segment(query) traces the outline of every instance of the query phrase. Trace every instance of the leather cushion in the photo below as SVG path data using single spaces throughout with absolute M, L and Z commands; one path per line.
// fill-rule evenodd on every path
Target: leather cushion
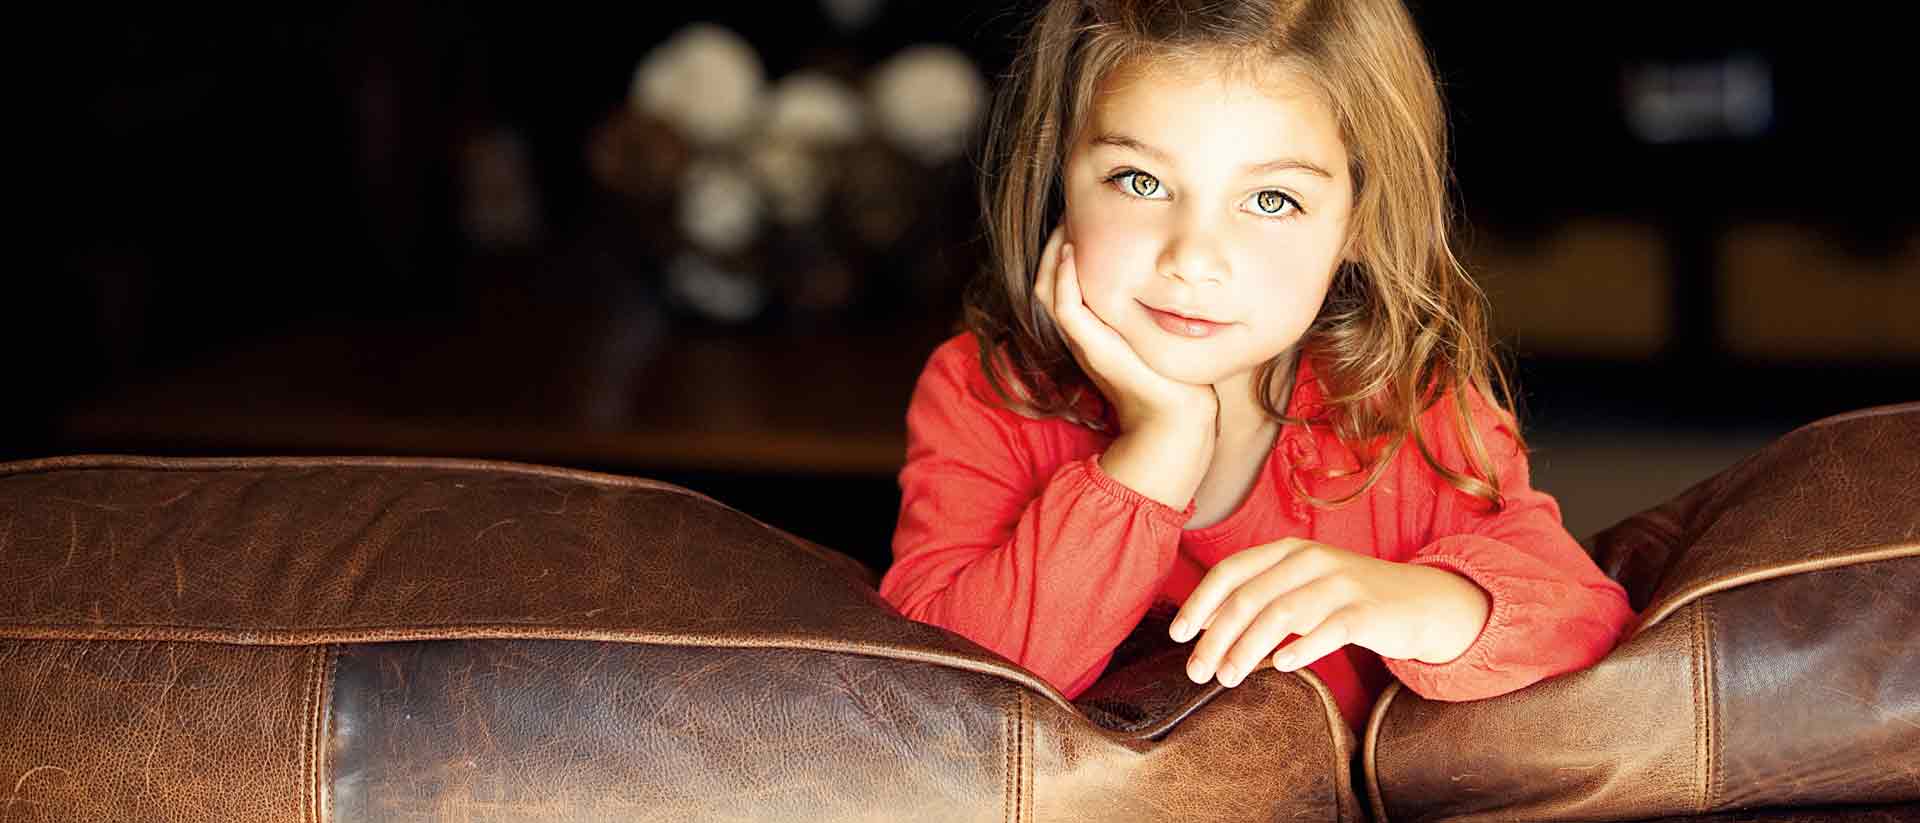
M 1426 701 L 1396 686 L 1378 702 L 1365 743 L 1366 774 L 1376 817 L 1385 820 L 1626 819 L 1839 803 L 1908 803 L 1920 801 L 1920 506 L 1920 403 L 1836 416 L 1798 429 L 1672 500 L 1597 534 L 1588 544 L 1600 566 L 1626 587 L 1641 618 L 1619 647 L 1597 665 L 1495 699 L 1459 704 Z
M 573 820 L 647 813 L 738 819 L 1083 819 L 1089 816 L 1358 820 L 1349 764 L 1353 743 L 1324 685 L 1310 675 L 1267 673 L 1231 691 L 1192 684 L 1169 671 L 1165 653 L 1115 666 L 1093 702 L 1071 703 L 1031 673 L 955 634 L 898 616 L 860 565 L 685 489 L 645 480 L 499 462 L 358 458 L 171 459 L 75 457 L 0 465 L 0 741 L 0 788 L 14 787 L 3 808 L 22 819 L 311 820 Z

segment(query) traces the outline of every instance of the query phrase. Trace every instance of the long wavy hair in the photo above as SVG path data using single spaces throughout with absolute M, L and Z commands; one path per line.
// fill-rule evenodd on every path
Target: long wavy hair
M 1104 76 L 1132 60 L 1198 61 L 1230 54 L 1249 65 L 1285 66 L 1316 85 L 1332 108 L 1348 156 L 1355 189 L 1349 226 L 1353 259 L 1339 267 L 1320 312 L 1294 349 L 1312 360 L 1323 387 L 1329 426 L 1362 457 L 1363 485 L 1336 500 L 1315 497 L 1294 477 L 1295 491 L 1320 508 L 1342 505 L 1372 488 L 1409 436 L 1428 464 L 1455 487 L 1503 509 L 1500 482 L 1461 388 L 1473 389 L 1520 434 L 1510 386 L 1487 325 L 1488 303 L 1451 249 L 1454 216 L 1445 111 L 1439 87 L 1414 23 L 1400 0 L 1050 0 L 1039 12 L 999 89 L 982 146 L 980 194 L 989 251 L 987 265 L 966 290 L 962 325 L 977 337 L 985 377 L 1006 407 L 1031 418 L 1059 417 L 1098 430 L 1108 424 L 1088 401 L 1098 393 L 1072 356 L 1059 329 L 1033 297 L 1033 285 L 1047 233 L 1064 215 L 1062 167 Z M 1417 423 L 1421 414 L 1451 392 L 1456 398 L 1454 424 L 1473 466 L 1463 474 L 1436 461 Z M 1263 410 L 1275 421 L 1294 422 L 1279 405 L 1275 382 L 1289 374 L 1282 354 L 1259 366 L 1252 382 Z

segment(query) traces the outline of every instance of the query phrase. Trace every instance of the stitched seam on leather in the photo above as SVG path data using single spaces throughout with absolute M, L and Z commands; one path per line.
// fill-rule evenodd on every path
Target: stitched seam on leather
M 1029 713 L 1030 695 L 1024 690 L 1019 690 L 1018 758 L 1019 796 L 1017 807 L 1019 823 L 1030 823 L 1032 816 L 1032 782 L 1031 725 Z
M 324 823 L 330 823 L 333 819 L 333 797 L 331 793 L 330 768 L 324 757 L 329 750 L 328 741 L 332 727 L 332 692 L 336 682 L 339 659 L 338 647 L 330 645 L 324 648 L 325 660 L 319 692 L 320 722 L 317 726 L 315 739 L 316 777 L 315 788 L 318 795 L 318 819 Z
M 1706 776 L 1707 781 L 1703 789 L 1704 804 L 1701 811 L 1705 812 L 1718 806 L 1717 792 L 1723 781 L 1723 758 L 1720 751 L 1721 741 L 1718 732 L 1718 714 L 1713 685 L 1715 677 L 1713 654 L 1714 616 L 1711 599 L 1701 599 L 1701 658 L 1703 671 L 1705 724 L 1706 733 L 1704 741 L 1707 760 Z
M 1328 723 L 1332 773 L 1341 777 L 1333 782 L 1333 819 L 1338 823 L 1345 823 L 1347 819 L 1345 801 L 1351 790 L 1351 752 L 1343 749 L 1341 729 L 1346 722 L 1331 694 L 1330 690 L 1316 675 L 1309 681 L 1307 669 L 1293 671 L 1293 682 L 1305 686 L 1319 698 Z
M 1705 718 L 1707 711 L 1703 698 L 1703 670 L 1705 666 L 1700 608 L 1690 610 L 1691 624 L 1690 628 L 1691 662 L 1690 668 L 1692 699 L 1694 712 L 1693 725 L 1695 750 L 1694 769 L 1695 791 L 1692 800 L 1692 813 L 1701 813 L 1706 808 L 1706 783 Z
M 1396 681 L 1389 684 L 1377 700 L 1369 718 L 1364 745 L 1363 765 L 1369 795 L 1368 802 L 1374 817 L 1374 823 L 1389 823 L 1386 804 L 1380 786 L 1378 772 L 1377 745 L 1391 704 L 1404 686 Z
M 1013 731 L 1017 718 L 1017 708 L 1010 704 L 1002 714 L 1003 776 L 1003 819 L 1010 823 L 1017 823 L 1014 797 L 1015 789 Z M 1017 703 L 1020 694 L 1019 689 L 1013 689 Z
M 1920 557 L 1920 541 L 1895 545 L 1883 545 L 1864 551 L 1796 563 L 1778 565 L 1755 570 L 1744 574 L 1715 579 L 1674 594 L 1655 604 L 1651 604 L 1644 613 L 1636 633 L 1655 625 L 1687 605 L 1717 592 L 1797 574 L 1818 572 L 1867 563 L 1910 557 Z
M 1079 715 L 1080 710 L 1058 693 L 1057 689 L 1027 670 L 940 654 L 878 648 L 871 644 L 831 642 L 814 639 L 798 643 L 789 638 L 740 639 L 590 630 L 555 631 L 530 630 L 527 624 L 496 624 L 469 626 L 455 632 L 434 626 L 413 627 L 404 631 L 394 629 L 342 631 L 324 629 L 225 631 L 193 626 L 139 626 L 140 631 L 102 630 L 98 627 L 0 624 L 0 639 L 32 640 L 205 642 L 250 646 L 288 646 L 458 640 L 560 640 L 721 649 L 782 649 L 841 653 L 883 659 L 906 660 L 989 675 L 1044 695 L 1052 702 Z M 272 631 L 281 631 L 287 636 L 273 636 Z M 311 630 L 314 636 L 301 636 Z
M 321 738 L 326 707 L 324 699 L 324 692 L 328 661 L 328 647 L 315 647 L 312 679 L 309 685 L 312 698 L 312 707 L 310 721 L 310 733 L 307 738 L 310 779 L 309 785 L 313 801 L 311 805 L 316 823 L 327 823 L 321 811 L 322 797 L 325 791 L 321 784 L 323 751 Z
M 299 821 L 306 823 L 312 820 L 312 777 L 308 754 L 311 749 L 312 732 L 311 725 L 311 698 L 314 662 L 314 656 L 310 651 L 300 656 L 302 664 L 295 685 L 299 695 L 299 733 L 297 737 L 296 764 L 299 784 L 297 795 Z

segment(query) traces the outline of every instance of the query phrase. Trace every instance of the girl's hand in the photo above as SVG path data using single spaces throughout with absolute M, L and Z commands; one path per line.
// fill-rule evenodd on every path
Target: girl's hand
M 1218 415 L 1218 398 L 1212 386 L 1183 383 L 1167 378 L 1150 367 L 1114 329 L 1096 315 L 1083 303 L 1070 243 L 1066 242 L 1064 225 L 1055 228 L 1043 252 L 1034 287 L 1034 297 L 1059 327 L 1077 362 L 1102 393 L 1114 404 L 1122 431 L 1139 431 L 1151 424 L 1189 425 L 1204 421 L 1210 433 Z
M 1442 569 L 1377 559 L 1309 540 L 1289 538 L 1241 551 L 1220 561 L 1197 586 L 1173 620 L 1170 635 L 1182 643 L 1203 627 L 1207 633 L 1196 645 L 1187 667 L 1190 680 L 1202 684 L 1217 673 L 1222 686 L 1234 687 L 1291 633 L 1301 636 L 1273 657 L 1273 665 L 1283 672 L 1302 667 L 1350 643 L 1365 647 L 1384 657 L 1444 664 L 1465 651 L 1478 637 L 1490 613 L 1491 599 L 1476 583 Z

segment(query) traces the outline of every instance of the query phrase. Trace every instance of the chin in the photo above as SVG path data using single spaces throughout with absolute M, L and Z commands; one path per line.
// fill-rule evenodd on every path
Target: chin
M 1241 364 L 1206 346 L 1189 346 L 1180 346 L 1186 351 L 1168 350 L 1165 346 L 1141 352 L 1143 361 L 1156 372 L 1172 380 L 1193 385 L 1214 385 L 1243 370 Z

